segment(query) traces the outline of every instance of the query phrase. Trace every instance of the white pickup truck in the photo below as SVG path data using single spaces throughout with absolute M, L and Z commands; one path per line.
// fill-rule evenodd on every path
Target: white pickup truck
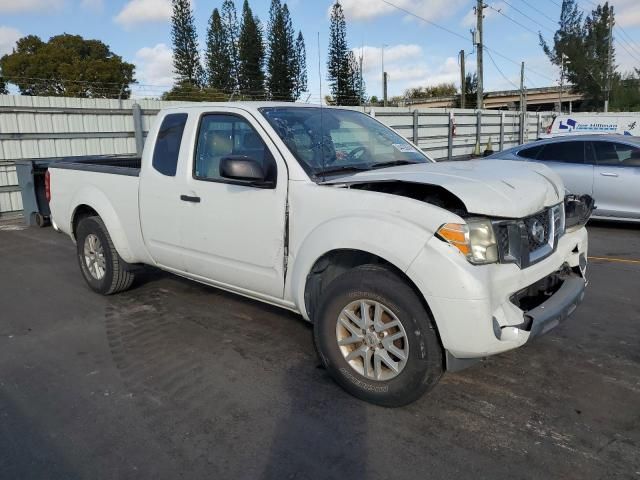
M 434 163 L 421 150 L 372 117 L 356 111 L 286 103 L 235 103 L 183 106 L 162 110 L 149 134 L 142 157 L 123 165 L 119 160 L 104 157 L 72 158 L 51 165 L 46 179 L 54 227 L 75 240 L 81 273 L 92 290 L 106 295 L 129 289 L 141 264 L 152 265 L 187 278 L 292 310 L 314 324 L 314 340 L 322 362 L 335 380 L 351 394 L 376 404 L 396 407 L 413 401 L 436 384 L 445 370 L 458 370 L 484 357 L 517 348 L 563 321 L 584 297 L 588 239 L 585 225 L 591 210 L 589 198 L 566 197 L 561 179 L 544 165 L 504 161 L 473 161 Z

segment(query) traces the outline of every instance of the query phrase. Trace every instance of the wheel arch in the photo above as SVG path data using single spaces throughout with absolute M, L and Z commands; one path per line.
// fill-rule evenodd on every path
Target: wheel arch
M 306 276 L 304 287 L 304 314 L 312 323 L 318 302 L 324 290 L 341 274 L 351 269 L 364 265 L 378 265 L 389 269 L 409 286 L 416 295 L 429 315 L 433 318 L 433 314 L 427 301 L 415 282 L 402 270 L 384 257 L 363 250 L 348 248 L 339 248 L 325 253 L 316 260 Z M 437 330 L 434 319 L 434 325 Z
M 89 189 L 84 188 L 76 195 L 73 203 L 75 207 L 71 216 L 69 228 L 74 241 L 76 241 L 77 226 L 82 219 L 94 215 L 99 216 L 103 221 L 118 254 L 127 262 L 132 263 L 137 263 L 131 251 L 127 237 L 121 221 L 114 208 L 107 197 L 100 191 L 96 189 Z

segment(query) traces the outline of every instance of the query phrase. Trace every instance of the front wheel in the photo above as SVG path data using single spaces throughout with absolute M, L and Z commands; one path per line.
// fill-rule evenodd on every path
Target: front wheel
M 406 282 L 390 269 L 375 265 L 365 265 L 346 272 L 332 282 L 322 296 L 319 311 L 314 326 L 314 337 L 320 358 L 330 374 L 347 392 L 361 399 L 381 406 L 396 407 L 408 404 L 416 400 L 437 383 L 443 372 L 443 353 L 432 318 L 414 291 Z
M 77 246 L 77 255 L 81 271 L 85 280 L 91 289 L 100 294 L 107 295 L 126 290 L 130 287 L 134 279 L 134 274 L 124 260 L 120 257 L 115 248 L 104 223 L 100 217 L 96 216 L 82 218 L 77 228 L 76 240 Z

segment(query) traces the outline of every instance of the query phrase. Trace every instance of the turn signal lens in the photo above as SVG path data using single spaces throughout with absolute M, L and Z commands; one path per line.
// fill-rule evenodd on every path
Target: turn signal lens
M 481 219 L 469 219 L 466 224 L 445 224 L 438 230 L 437 234 L 441 239 L 446 241 L 456 248 L 466 257 L 468 261 L 474 264 L 483 264 L 494 263 L 498 261 L 498 255 L 497 244 L 492 224 L 489 220 L 480 218 Z
M 439 228 L 437 233 L 441 238 L 457 248 L 466 256 L 472 251 L 469 243 L 469 232 L 466 224 L 458 224 L 448 223 Z

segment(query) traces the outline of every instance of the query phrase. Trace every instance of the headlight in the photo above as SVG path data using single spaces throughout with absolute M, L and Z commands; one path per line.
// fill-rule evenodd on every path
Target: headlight
M 468 261 L 474 264 L 486 264 L 498 262 L 498 252 L 496 240 L 492 224 L 488 219 L 479 219 L 470 219 L 464 224 L 454 224 L 452 223 L 444 224 L 437 232 L 438 237 L 446 241 L 456 248 L 466 257 Z

